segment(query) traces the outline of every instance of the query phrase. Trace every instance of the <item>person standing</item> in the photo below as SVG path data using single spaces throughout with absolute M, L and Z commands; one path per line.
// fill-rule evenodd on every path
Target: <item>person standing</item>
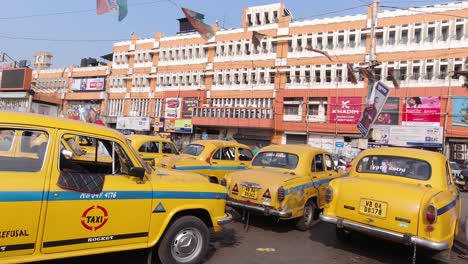
M 260 148 L 261 147 L 259 143 L 257 143 L 256 142 L 255 147 L 253 150 L 253 154 L 255 155 L 259 152 Z

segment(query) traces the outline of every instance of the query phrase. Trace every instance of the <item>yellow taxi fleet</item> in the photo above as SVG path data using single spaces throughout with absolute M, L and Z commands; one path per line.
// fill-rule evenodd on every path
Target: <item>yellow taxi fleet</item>
M 130 135 L 126 136 L 129 140 L 132 147 L 137 150 L 142 159 L 146 161 L 150 164 L 154 166 L 160 167 L 162 158 L 169 157 L 178 154 L 177 148 L 173 142 L 167 139 L 157 137 L 153 136 L 141 135 Z
M 320 217 L 322 221 L 334 224 L 337 228 L 337 235 L 340 240 L 346 239 L 350 231 L 364 232 L 376 236 L 407 244 L 420 246 L 439 251 L 451 248 L 458 229 L 461 212 L 461 202 L 458 191 L 451 176 L 450 166 L 444 156 L 438 153 L 421 150 L 402 148 L 381 148 L 365 150 L 357 157 L 348 177 L 342 178 L 332 181 L 325 194 L 327 205 L 323 213 Z
M 273 145 L 261 149 L 256 155 L 252 162 L 252 166 L 247 170 L 229 173 L 220 183 L 226 186 L 229 191 L 228 205 L 238 209 L 252 211 L 274 216 L 284 219 L 296 219 L 296 227 L 301 230 L 307 230 L 319 221 L 319 214 L 325 203 L 324 199 L 325 189 L 331 180 L 340 176 L 342 172 L 337 172 L 331 155 L 323 150 L 306 145 Z
M 251 163 L 253 156 L 251 149 L 247 146 L 234 141 L 210 140 L 200 140 L 192 143 L 183 148 L 179 155 L 163 158 L 161 165 L 163 167 L 183 171 L 191 171 L 196 172 L 205 176 L 213 183 L 219 183 L 221 180 L 228 172 L 246 169 Z
M 148 248 L 148 263 L 199 263 L 208 250 L 209 230 L 220 231 L 223 224 L 230 222 L 231 216 L 225 213 L 226 191 L 224 187 L 210 183 L 205 177 L 187 172 L 169 171 L 165 169 L 151 170 L 121 134 L 105 127 L 29 114 L 0 112 L 0 210 L 2 214 L 0 221 L 0 263 L 18 263 L 135 249 Z M 94 154 L 94 158 L 79 159 L 68 144 L 70 138 L 85 137 L 92 145 L 88 151 Z

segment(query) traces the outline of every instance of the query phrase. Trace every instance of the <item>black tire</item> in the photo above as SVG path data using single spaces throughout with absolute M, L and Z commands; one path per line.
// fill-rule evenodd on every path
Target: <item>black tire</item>
M 296 226 L 297 229 L 301 231 L 306 231 L 320 222 L 320 220 L 318 216 L 318 209 L 315 202 L 313 200 L 309 200 L 305 205 L 303 211 L 303 216 L 297 219 Z
M 348 241 L 349 241 L 351 233 L 347 230 L 343 228 L 338 228 L 337 226 L 336 231 L 336 236 L 339 242 L 344 243 Z
M 210 236 L 208 226 L 200 219 L 193 216 L 184 216 L 179 218 L 172 223 L 160 241 L 157 254 L 162 264 L 193 264 L 200 263 L 206 255 L 208 250 Z M 180 243 L 187 242 L 187 238 L 189 243 L 190 243 L 189 248 L 184 249 L 181 245 L 179 248 L 176 244 Z M 194 245 L 190 244 L 193 242 L 197 243 Z

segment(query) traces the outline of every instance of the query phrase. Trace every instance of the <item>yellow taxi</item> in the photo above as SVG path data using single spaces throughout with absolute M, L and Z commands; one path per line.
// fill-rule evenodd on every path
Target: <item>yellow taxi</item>
M 125 137 L 127 137 L 131 144 L 134 149 L 138 152 L 142 159 L 146 161 L 150 164 L 154 166 L 161 166 L 161 162 L 162 158 L 173 156 L 178 154 L 177 148 L 173 142 L 168 139 L 161 138 L 153 136 L 143 135 L 129 135 Z
M 325 189 L 331 180 L 340 176 L 343 172 L 337 170 L 331 155 L 322 149 L 312 147 L 308 145 L 272 145 L 263 148 L 258 152 L 252 162 L 252 166 L 247 170 L 229 173 L 221 182 L 229 191 L 228 205 L 237 209 L 252 211 L 274 216 L 284 219 L 296 219 L 296 228 L 304 231 L 316 224 L 319 220 L 319 213 L 325 204 L 324 197 Z
M 166 158 L 163 158 L 160 166 L 183 171 L 193 171 L 201 174 L 207 177 L 212 183 L 219 183 L 221 180 L 227 173 L 232 171 L 243 170 L 250 166 L 253 155 L 251 149 L 247 146 L 234 141 L 210 140 L 200 140 L 192 143 L 183 148 L 179 155 Z
M 337 179 L 331 182 L 326 191 L 325 197 L 327 204 L 323 213 L 320 217 L 322 221 L 334 224 L 337 228 L 337 235 L 340 240 L 346 240 L 350 231 L 364 232 L 375 236 L 392 240 L 410 245 L 419 246 L 439 251 L 451 248 L 458 228 L 461 212 L 461 203 L 458 191 L 453 181 L 449 164 L 445 157 L 438 153 L 423 150 L 403 148 L 380 148 L 365 150 L 356 158 L 348 177 Z
M 199 263 L 206 255 L 209 244 L 210 230 L 220 231 L 223 225 L 231 221 L 231 216 L 225 213 L 227 193 L 224 187 L 210 183 L 204 176 L 194 173 L 161 169 L 154 170 L 145 163 L 128 143 L 125 137 L 116 131 L 102 126 L 26 113 L 0 112 L 0 263 L 19 263 L 136 249 L 147 249 L 148 263 Z M 95 147 L 94 158 L 80 159 L 66 145 L 67 139 L 85 137 Z M 42 141 L 38 146 L 38 137 Z

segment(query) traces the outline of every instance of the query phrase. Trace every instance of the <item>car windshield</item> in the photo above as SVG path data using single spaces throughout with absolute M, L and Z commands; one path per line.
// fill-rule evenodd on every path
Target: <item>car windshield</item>
M 254 159 L 252 165 L 254 166 L 271 167 L 289 169 L 296 169 L 299 159 L 297 155 L 289 153 L 281 152 L 259 152 Z
M 450 162 L 450 166 L 452 170 L 460 170 L 460 167 L 458 163 L 454 162 Z
M 431 176 L 431 167 L 429 163 L 422 160 L 405 157 L 395 156 L 390 156 L 376 155 L 374 156 L 367 156 L 362 158 L 358 163 L 356 169 L 357 172 L 379 174 L 391 176 L 395 176 L 408 178 L 420 180 L 428 180 Z
M 201 154 L 205 147 L 203 145 L 195 144 L 190 144 L 183 148 L 183 149 L 181 152 L 181 153 L 190 155 L 194 156 L 198 156 Z
M 150 174 L 153 170 L 141 157 L 138 153 L 133 147 L 131 144 L 131 142 L 128 138 L 127 140 L 127 144 L 128 142 L 129 147 L 133 154 L 138 160 L 139 162 L 143 167 L 148 174 Z

